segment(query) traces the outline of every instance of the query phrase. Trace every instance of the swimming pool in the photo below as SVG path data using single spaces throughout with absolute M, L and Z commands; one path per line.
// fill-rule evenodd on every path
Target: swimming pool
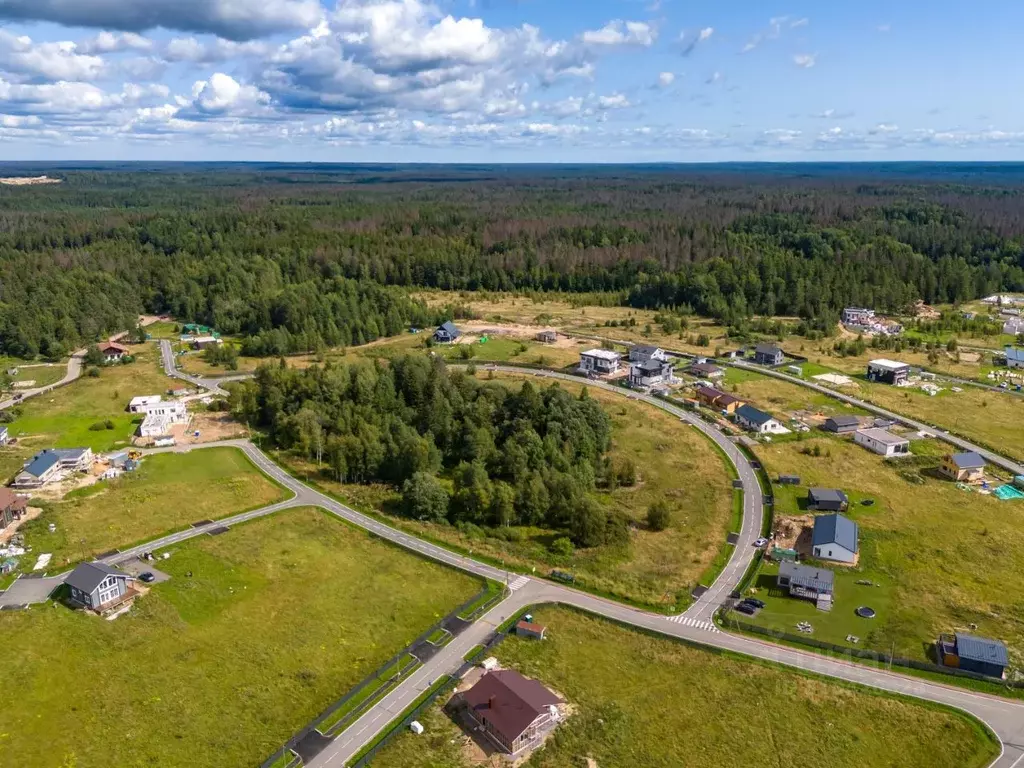
M 1024 499 L 1024 493 L 1012 485 L 1004 485 L 994 489 L 993 493 L 1001 500 Z

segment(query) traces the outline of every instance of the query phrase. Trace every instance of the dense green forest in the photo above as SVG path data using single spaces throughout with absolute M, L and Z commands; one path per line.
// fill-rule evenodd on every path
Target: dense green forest
M 276 364 L 261 365 L 252 381 L 242 383 L 230 396 L 236 418 L 265 429 L 278 446 L 325 465 L 341 482 L 383 482 L 402 488 L 405 513 L 418 519 L 485 526 L 537 525 L 566 532 L 578 546 L 592 546 L 626 538 L 626 519 L 606 512 L 588 495 L 599 483 L 615 482 L 608 475 L 621 472 L 605 459 L 611 438 L 611 420 L 585 390 L 576 398 L 554 384 L 538 391 L 528 380 L 516 390 L 496 382 L 481 382 L 461 372 L 448 370 L 441 359 L 418 355 L 398 357 L 386 365 L 377 362 L 296 369 Z
M 59 186 L 0 188 L 0 351 L 18 356 L 58 356 L 107 332 L 125 329 L 137 312 L 168 313 L 244 337 L 246 354 L 270 355 L 366 342 L 413 324 L 431 324 L 442 316 L 409 297 L 408 287 L 616 293 L 633 306 L 679 308 L 738 324 L 751 315 L 796 315 L 825 327 L 849 303 L 896 311 L 919 298 L 931 303 L 957 302 L 1001 290 L 1024 290 L 1024 224 L 1020 173 L 965 179 L 935 171 L 844 169 L 803 174 L 735 169 L 507 169 L 497 168 L 373 169 L 352 167 L 262 168 L 229 165 L 59 170 Z

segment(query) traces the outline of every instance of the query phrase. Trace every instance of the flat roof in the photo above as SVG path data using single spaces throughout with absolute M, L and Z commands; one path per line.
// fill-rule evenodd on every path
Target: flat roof
M 834 573 L 827 569 L 817 568 L 783 560 L 779 567 L 779 576 L 786 577 L 799 586 L 811 587 L 820 591 L 831 592 L 834 584 Z
M 870 361 L 869 360 L 868 366 L 889 370 L 900 370 L 905 368 L 909 368 L 909 364 L 882 358 Z
M 581 353 L 581 356 L 591 357 L 611 361 L 616 361 L 621 359 L 621 354 L 611 350 L 601 349 L 592 349 Z
M 139 396 L 132 398 L 129 404 L 132 407 L 160 403 L 163 398 L 159 395 L 154 395 L 150 396 Z
M 882 428 L 869 428 L 857 430 L 857 433 L 886 445 L 900 445 L 910 442 L 907 438 L 893 434 Z

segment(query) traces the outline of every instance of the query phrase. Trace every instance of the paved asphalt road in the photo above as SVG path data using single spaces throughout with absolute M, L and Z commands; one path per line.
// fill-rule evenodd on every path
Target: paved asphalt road
M 953 706 L 979 717 L 1000 739 L 1004 749 L 992 768 L 1019 768 L 1024 761 L 1024 704 L 885 671 L 868 665 L 853 664 L 808 652 L 766 643 L 740 635 L 712 631 L 536 579 L 514 579 L 511 573 L 454 553 L 397 530 L 333 500 L 291 477 L 248 441 L 227 441 L 203 446 L 179 446 L 163 450 L 183 452 L 218 445 L 234 445 L 245 451 L 258 467 L 294 493 L 293 499 L 216 522 L 213 527 L 231 525 L 293 506 L 306 505 L 321 506 L 333 514 L 412 551 L 476 575 L 520 586 L 505 599 L 330 743 L 326 749 L 309 762 L 309 766 L 337 768 L 383 730 L 436 679 L 459 668 L 463 654 L 503 620 L 525 606 L 552 602 L 570 605 L 615 620 L 708 647 L 723 649 L 832 677 Z M 157 550 L 207 532 L 210 526 L 179 532 L 110 558 L 115 562 L 146 550 Z M 725 572 L 712 588 L 720 595 L 719 583 L 728 591 L 741 572 Z M 753 550 L 742 539 L 734 557 L 740 562 Z M 744 521 L 751 520 L 754 528 L 759 527 L 760 505 L 755 516 L 745 507 Z M 757 488 L 756 479 L 743 477 L 740 461 L 741 476 L 747 488 Z M 655 399 L 633 395 L 663 408 L 667 405 Z M 712 439 L 724 437 L 710 427 Z M 706 603 L 712 605 L 711 599 L 699 602 L 691 611 Z M 618 388 L 609 387 L 620 394 L 629 394 Z M 913 423 L 902 417 L 892 416 L 905 423 Z M 745 530 L 742 535 L 749 537 L 753 531 Z M 563 377 L 545 372 L 546 377 Z M 882 412 L 865 403 L 867 409 Z
M 1007 458 L 934 426 L 891 411 L 827 387 L 800 379 L 763 366 L 735 361 L 723 361 L 724 364 L 756 372 L 803 386 L 838 400 L 914 428 L 932 433 L 943 440 L 966 451 L 974 451 L 983 456 L 988 462 L 1001 467 L 1017 475 L 1024 474 L 1024 466 Z
M 9 408 L 26 400 L 70 383 L 81 376 L 86 349 L 75 351 L 69 359 L 65 376 L 59 381 L 46 386 L 21 391 L 21 397 L 17 399 L 12 398 L 0 402 L 0 411 Z

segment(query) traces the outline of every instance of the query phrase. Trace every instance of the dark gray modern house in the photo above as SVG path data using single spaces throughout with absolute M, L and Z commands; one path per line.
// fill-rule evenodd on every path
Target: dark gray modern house
M 816 558 L 846 563 L 854 563 L 859 549 L 859 531 L 856 523 L 840 514 L 835 513 L 817 517 L 814 522 L 812 544 L 812 555 Z
M 446 321 L 435 330 L 435 332 L 433 336 L 434 340 L 440 343 L 449 343 L 454 341 L 459 337 L 460 333 L 456 326 L 450 321 Z
M 106 611 L 122 603 L 131 595 L 130 583 L 134 578 L 101 562 L 79 564 L 66 578 L 64 583 L 68 586 L 70 602 L 75 605 L 99 612 Z
M 812 567 L 788 561 L 780 562 L 777 580 L 777 586 L 782 589 L 786 589 L 791 596 L 813 600 L 821 610 L 830 610 L 834 591 L 834 573 L 826 569 Z
M 781 365 L 784 360 L 784 352 L 778 347 L 771 344 L 758 344 L 755 348 L 754 361 L 759 364 L 773 366 Z
M 808 489 L 807 504 L 808 509 L 814 511 L 837 512 L 845 511 L 848 506 L 848 496 L 841 490 L 816 487 Z
M 837 415 L 826 419 L 822 426 L 823 430 L 839 434 L 851 433 L 857 431 L 860 426 L 860 421 L 858 417 L 850 415 Z
M 1000 641 L 959 633 L 940 635 L 936 646 L 938 659 L 945 666 L 956 668 L 995 678 L 1003 678 L 1009 662 L 1006 646 Z

